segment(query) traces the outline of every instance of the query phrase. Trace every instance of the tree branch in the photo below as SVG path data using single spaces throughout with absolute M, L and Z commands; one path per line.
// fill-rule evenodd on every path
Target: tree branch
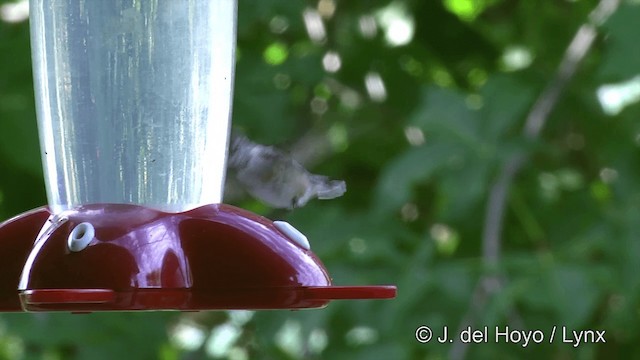
M 459 326 L 459 330 L 472 326 L 488 300 L 491 296 L 500 292 L 504 285 L 504 280 L 497 275 L 497 268 L 500 261 L 501 237 L 507 196 L 511 183 L 527 159 L 527 154 L 517 153 L 508 158 L 503 165 L 495 181 L 491 187 L 487 203 L 482 242 L 482 259 L 485 266 L 485 274 L 480 278 L 470 302 L 469 308 Z M 594 10 L 590 13 L 589 20 L 580 27 L 567 48 L 555 74 L 533 105 L 526 119 L 523 131 L 524 137 L 530 140 L 534 140 L 538 138 L 550 114 L 559 100 L 563 92 L 575 74 L 580 64 L 591 48 L 597 35 L 597 26 L 603 23 L 619 7 L 619 0 L 601 0 Z M 452 347 L 449 354 L 449 359 L 465 359 L 467 344 L 456 342 Z

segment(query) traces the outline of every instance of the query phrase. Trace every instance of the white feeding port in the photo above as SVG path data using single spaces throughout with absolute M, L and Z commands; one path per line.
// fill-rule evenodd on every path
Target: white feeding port
M 68 247 L 70 251 L 74 252 L 78 252 L 84 250 L 95 237 L 95 228 L 90 222 L 84 222 L 79 224 L 73 229 L 69 235 L 68 240 Z
M 297 229 L 290 224 L 284 221 L 274 221 L 274 224 L 278 230 L 288 237 L 288 238 L 296 243 L 306 250 L 310 250 L 310 244 L 306 236 Z

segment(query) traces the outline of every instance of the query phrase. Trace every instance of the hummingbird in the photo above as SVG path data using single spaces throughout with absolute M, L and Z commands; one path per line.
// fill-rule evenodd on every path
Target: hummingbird
M 314 198 L 323 199 L 332 199 L 342 196 L 346 191 L 346 183 L 341 180 L 332 180 L 325 176 L 313 174 L 306 169 L 289 154 L 275 147 L 263 145 L 253 142 L 245 136 L 234 131 L 231 135 L 229 151 L 228 166 L 235 174 L 236 179 L 249 194 L 270 206 L 276 208 L 292 209 L 301 207 Z

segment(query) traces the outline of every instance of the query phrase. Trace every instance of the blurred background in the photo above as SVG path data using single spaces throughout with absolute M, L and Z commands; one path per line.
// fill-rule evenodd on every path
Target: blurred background
M 0 359 L 398 359 L 504 359 L 537 358 L 566 359 L 640 358 L 639 330 L 640 276 L 640 105 L 640 49 L 637 38 L 640 10 L 639 1 L 549 0 L 533 1 L 501 0 L 240 0 L 233 124 L 254 140 L 287 150 L 314 172 L 347 181 L 348 193 L 333 201 L 313 201 L 302 209 L 277 212 L 230 189 L 227 201 L 274 219 L 285 219 L 306 234 L 337 285 L 397 284 L 398 298 L 386 301 L 336 301 L 323 310 L 201 313 L 0 314 Z M 26 1 L 0 0 L 0 221 L 46 203 L 35 117 Z M 419 343 L 413 334 L 420 325 L 429 325 L 438 336 L 447 325 L 450 335 L 471 326 L 501 329 L 542 330 L 547 342 L 527 345 L 491 341 L 487 344 Z M 553 325 L 573 330 L 606 330 L 606 343 L 574 345 L 548 339 Z

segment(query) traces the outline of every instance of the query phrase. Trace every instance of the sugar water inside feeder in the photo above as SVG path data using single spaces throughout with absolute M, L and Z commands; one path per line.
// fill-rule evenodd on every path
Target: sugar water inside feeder
M 49 205 L 54 213 L 91 203 L 132 203 L 171 212 L 185 211 L 202 205 L 220 202 L 224 180 L 234 64 L 236 1 L 125 1 L 31 0 L 31 34 L 38 121 Z

